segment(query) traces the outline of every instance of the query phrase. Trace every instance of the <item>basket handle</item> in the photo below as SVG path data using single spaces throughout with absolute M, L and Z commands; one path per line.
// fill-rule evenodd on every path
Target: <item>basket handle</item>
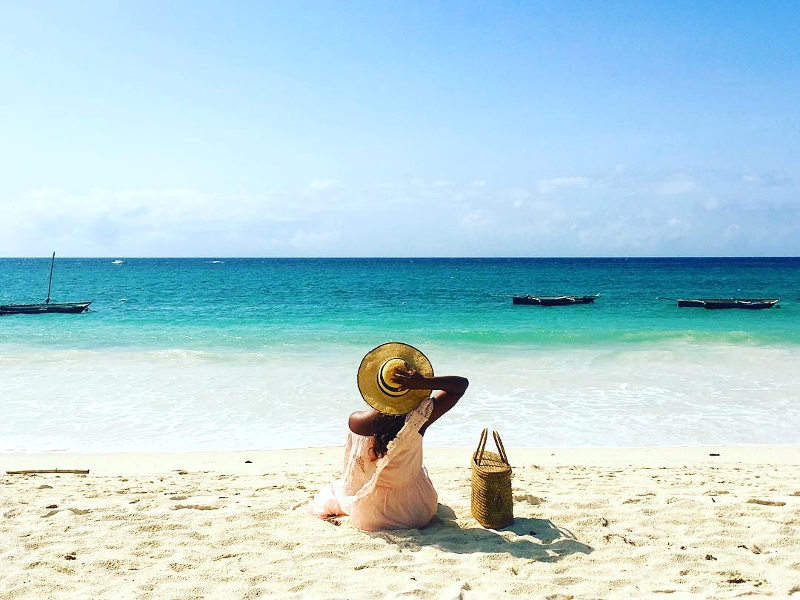
M 488 428 L 484 428 L 481 434 L 479 442 L 478 447 L 475 453 L 475 461 L 480 466 L 488 436 Z
M 501 458 L 506 465 L 510 466 L 502 441 L 499 434 L 496 430 L 493 430 L 493 437 Z

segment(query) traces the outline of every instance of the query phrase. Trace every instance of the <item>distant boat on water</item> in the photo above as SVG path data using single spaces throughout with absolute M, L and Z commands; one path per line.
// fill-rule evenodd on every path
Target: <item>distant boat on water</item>
M 733 309 L 731 308 L 756 310 L 773 308 L 772 307 L 778 305 L 779 299 L 752 298 L 701 298 L 697 299 L 676 299 L 677 307 L 700 307 L 708 309 Z
M 110 262 L 112 263 L 110 264 L 118 265 L 123 264 L 124 261 L 118 259 Z
M 23 314 L 60 313 L 81 313 L 87 311 L 92 301 L 84 302 L 48 303 L 22 304 L 0 305 L 0 315 Z
M 47 297 L 44 303 L 0 305 L 0 315 L 23 314 L 64 313 L 82 313 L 87 311 L 92 301 L 76 302 L 50 303 L 50 294 L 52 281 L 55 252 L 52 253 L 51 263 Z
M 574 296 L 570 295 L 558 296 L 514 296 L 512 302 L 515 305 L 529 305 L 552 306 L 558 306 L 578 304 L 589 304 L 594 302 L 600 295 L 599 293 L 591 296 Z

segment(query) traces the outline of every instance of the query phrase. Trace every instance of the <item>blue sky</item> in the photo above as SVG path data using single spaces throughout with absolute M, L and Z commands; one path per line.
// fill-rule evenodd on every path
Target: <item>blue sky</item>
M 0 256 L 44 256 L 54 249 L 62 256 L 563 256 L 800 255 L 800 6 L 795 2 L 209 2 L 196 1 L 0 2 Z

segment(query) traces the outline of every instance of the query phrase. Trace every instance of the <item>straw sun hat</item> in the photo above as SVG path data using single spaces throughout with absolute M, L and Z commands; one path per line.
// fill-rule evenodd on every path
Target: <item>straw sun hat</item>
M 366 402 L 376 410 L 384 414 L 397 415 L 408 413 L 416 408 L 430 394 L 430 390 L 414 390 L 402 389 L 394 379 L 394 373 L 399 369 L 412 369 L 427 377 L 433 377 L 433 369 L 431 363 L 424 354 L 412 346 L 398 342 L 388 342 L 373 349 L 364 356 L 358 370 L 357 380 L 360 393 Z

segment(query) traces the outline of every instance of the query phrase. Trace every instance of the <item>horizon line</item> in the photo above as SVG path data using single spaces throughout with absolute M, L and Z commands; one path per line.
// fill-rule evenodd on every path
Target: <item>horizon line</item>
M 466 260 L 576 260 L 599 259 L 721 259 L 798 259 L 799 255 L 615 255 L 574 255 L 544 256 L 522 255 L 488 256 L 417 256 L 413 255 L 403 256 L 269 256 L 243 255 L 157 255 L 145 256 L 105 255 L 91 256 L 87 255 L 57 255 L 56 258 L 76 259 L 124 259 L 131 260 L 154 259 L 241 259 L 264 260 Z M 17 256 L 0 256 L 0 260 L 19 259 L 43 259 L 50 260 L 52 256 L 19 255 Z

